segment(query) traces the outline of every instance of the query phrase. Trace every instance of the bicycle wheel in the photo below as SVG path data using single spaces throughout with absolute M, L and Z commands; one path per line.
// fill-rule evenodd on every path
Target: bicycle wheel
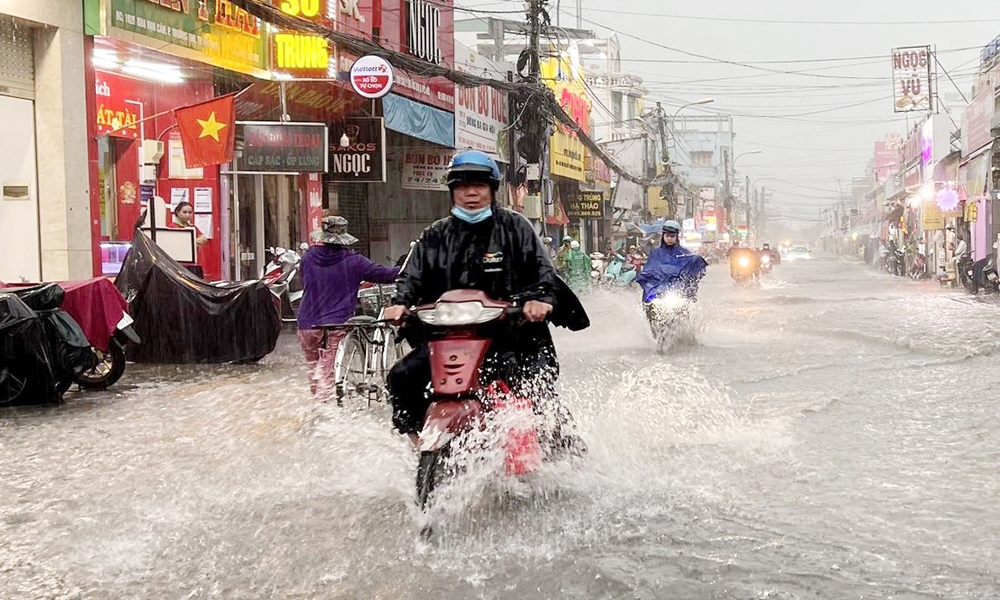
M 337 351 L 334 370 L 335 390 L 338 404 L 342 404 L 344 399 L 357 395 L 365 388 L 368 372 L 365 356 L 365 345 L 356 332 L 351 332 L 341 341 Z

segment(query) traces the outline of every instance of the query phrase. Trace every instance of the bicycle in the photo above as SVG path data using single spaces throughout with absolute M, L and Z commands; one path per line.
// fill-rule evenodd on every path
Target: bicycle
M 374 308 L 372 298 L 368 298 L 359 311 L 365 313 L 349 319 L 346 323 L 321 327 L 327 331 L 342 329 L 350 330 L 339 344 L 334 362 L 334 391 L 337 403 L 342 406 L 345 398 L 356 395 L 366 398 L 369 408 L 373 401 L 382 403 L 388 396 L 386 380 L 389 369 L 408 352 L 407 343 L 397 340 L 397 329 L 392 323 L 381 319 L 381 313 L 391 296 L 387 286 L 376 286 L 375 294 L 366 289 L 358 293 L 377 298 L 379 319 L 371 315 Z M 321 347 L 327 348 L 326 333 Z

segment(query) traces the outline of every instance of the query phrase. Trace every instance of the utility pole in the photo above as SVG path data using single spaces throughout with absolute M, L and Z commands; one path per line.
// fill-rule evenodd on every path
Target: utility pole
M 734 222 L 731 215 L 732 211 L 732 200 L 730 194 L 729 154 L 727 150 L 723 148 L 724 168 L 724 180 L 723 201 L 725 208 L 727 225 L 726 229 L 731 230 L 731 224 Z
M 676 218 L 677 212 L 676 199 L 674 191 L 673 175 L 669 156 L 664 118 L 664 112 L 660 102 L 657 102 L 657 106 L 658 128 L 660 137 L 661 153 L 660 160 L 662 164 L 663 172 L 662 176 L 663 180 L 661 191 L 661 198 L 665 199 L 667 204 L 669 218 Z

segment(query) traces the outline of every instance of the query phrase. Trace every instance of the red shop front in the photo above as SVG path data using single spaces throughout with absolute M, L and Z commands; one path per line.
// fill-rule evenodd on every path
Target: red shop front
M 184 165 L 183 152 L 171 110 L 210 99 L 216 94 L 210 72 L 191 62 L 103 38 L 93 38 L 94 47 L 87 49 L 93 58 L 87 73 L 91 93 L 88 99 L 88 137 L 89 143 L 91 206 L 95 273 L 111 276 L 117 275 L 133 235 L 134 228 L 150 192 L 164 200 L 156 214 L 157 227 L 173 226 L 171 210 L 183 200 L 195 208 L 194 225 L 207 240 L 197 248 L 197 261 L 208 280 L 222 279 L 222 249 L 227 240 L 222 230 L 218 166 L 187 170 Z M 155 164 L 143 165 L 158 147 L 163 155 Z

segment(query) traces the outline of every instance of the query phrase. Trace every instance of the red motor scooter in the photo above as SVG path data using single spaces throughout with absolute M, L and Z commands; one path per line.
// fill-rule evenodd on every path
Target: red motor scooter
M 428 508 L 433 490 L 450 468 L 446 463 L 458 453 L 476 454 L 481 451 L 487 456 L 496 456 L 497 451 L 501 452 L 504 474 L 519 478 L 536 472 L 541 466 L 544 454 L 541 440 L 546 437 L 545 415 L 537 414 L 534 400 L 517 391 L 516 382 L 499 379 L 488 380 L 481 372 L 493 342 L 483 327 L 495 328 L 503 321 L 513 321 L 520 315 L 522 298 L 509 302 L 492 300 L 482 291 L 461 289 L 445 292 L 437 302 L 412 309 L 413 314 L 434 332 L 428 343 L 432 379 L 431 401 L 418 442 L 420 457 L 416 483 L 417 501 L 422 511 Z M 425 528 L 422 534 L 428 536 L 431 529 Z

